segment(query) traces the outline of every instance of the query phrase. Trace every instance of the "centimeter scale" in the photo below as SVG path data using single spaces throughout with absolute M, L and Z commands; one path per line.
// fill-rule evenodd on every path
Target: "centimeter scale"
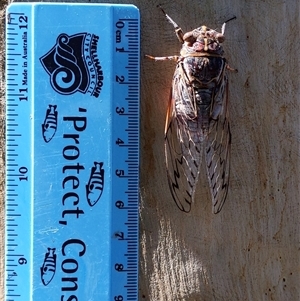
M 132 5 L 34 3 L 13 3 L 7 9 L 6 50 L 6 209 L 5 273 L 6 301 L 45 301 L 49 300 L 72 301 L 107 301 L 138 300 L 138 185 L 139 149 L 139 10 Z

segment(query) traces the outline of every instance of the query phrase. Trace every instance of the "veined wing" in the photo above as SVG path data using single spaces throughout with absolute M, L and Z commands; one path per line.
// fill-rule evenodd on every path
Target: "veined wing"
M 202 148 L 202 143 L 200 137 L 202 132 L 199 126 L 197 116 L 193 90 L 188 87 L 182 67 L 179 63 L 175 72 L 174 76 L 172 89 L 170 97 L 165 130 L 165 148 L 166 164 L 169 187 L 173 198 L 177 206 L 181 211 L 188 212 L 190 211 L 199 175 L 199 170 L 201 162 Z
M 215 96 L 214 101 L 214 105 L 212 109 L 211 119 L 205 152 L 205 156 L 206 162 L 208 179 L 212 197 L 212 209 L 214 213 L 220 213 L 226 199 L 229 185 L 230 161 L 230 154 L 231 136 L 229 123 L 228 106 L 228 92 L 227 77 L 225 73 L 219 87 L 218 92 Z

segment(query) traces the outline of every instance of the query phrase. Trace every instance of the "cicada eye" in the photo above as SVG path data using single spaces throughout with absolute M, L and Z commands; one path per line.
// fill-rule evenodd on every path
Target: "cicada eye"
M 186 42 L 193 44 L 196 40 L 195 36 L 194 35 L 194 31 L 190 31 L 190 32 L 185 33 L 183 37 L 183 40 Z
M 199 30 L 199 28 L 195 29 L 192 31 L 192 35 L 196 40 L 197 38 L 201 33 Z
M 219 43 L 223 43 L 225 39 L 225 36 L 223 34 L 219 33 L 217 35 L 216 33 L 216 38 Z

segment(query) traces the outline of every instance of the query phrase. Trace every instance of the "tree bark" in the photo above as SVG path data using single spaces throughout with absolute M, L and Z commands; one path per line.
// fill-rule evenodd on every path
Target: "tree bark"
M 300 299 L 299 220 L 299 156 L 300 64 L 299 47 L 300 43 L 299 26 L 300 5 L 298 0 L 285 1 L 273 0 L 256 1 L 238 0 L 220 1 L 214 0 L 188 1 L 167 0 L 162 3 L 164 9 L 181 28 L 186 32 L 203 25 L 220 30 L 223 22 L 235 15 L 237 19 L 227 24 L 224 43 L 225 55 L 231 66 L 238 69 L 238 73 L 229 73 L 229 96 L 232 139 L 231 154 L 231 178 L 227 200 L 221 212 L 215 216 L 211 211 L 211 199 L 204 166 L 201 170 L 195 199 L 190 214 L 182 213 L 176 206 L 168 189 L 164 158 L 164 124 L 172 78 L 176 63 L 171 61 L 155 62 L 144 58 L 144 54 L 159 56 L 178 55 L 181 47 L 170 24 L 156 7 L 158 3 L 152 0 L 136 0 L 131 2 L 139 7 L 141 15 L 141 82 L 140 209 L 140 301 L 208 301 L 247 300 L 262 301 L 273 300 L 290 301 Z M 4 122 L 3 107 L 5 102 L 3 94 L 5 80 L 2 76 L 1 141 L 0 149 L 2 153 L 0 164 L 4 175 Z M 2 176 L 1 184 L 1 238 L 3 243 L 4 223 L 4 189 Z M 4 271 L 4 255 L 2 242 L 0 267 Z M 105 2 L 114 3 L 129 3 L 125 0 Z M 4 292 L 2 276 L 0 291 Z M 2 60 L 2 75 L 5 68 Z

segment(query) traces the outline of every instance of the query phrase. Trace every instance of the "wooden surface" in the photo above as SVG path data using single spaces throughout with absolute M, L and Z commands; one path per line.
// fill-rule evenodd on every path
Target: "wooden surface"
M 204 25 L 220 29 L 223 21 L 235 15 L 238 19 L 227 24 L 224 47 L 231 66 L 239 70 L 238 74 L 230 73 L 230 106 L 232 137 L 232 156 L 230 188 L 227 200 L 220 214 L 213 216 L 204 169 L 200 179 L 194 204 L 190 214 L 184 214 L 177 209 L 168 191 L 164 163 L 163 134 L 168 95 L 175 66 L 174 62 L 154 62 L 143 58 L 144 53 L 159 56 L 178 54 L 180 47 L 171 26 L 156 7 L 158 3 L 152 0 L 131 1 L 141 9 L 141 131 L 140 194 L 141 198 L 140 217 L 140 300 L 159 301 L 192 301 L 249 300 L 260 301 L 269 300 L 292 301 L 300 299 L 299 220 L 299 154 L 300 58 L 299 53 L 300 9 L 298 0 L 283 1 L 275 0 L 256 1 L 238 0 L 186 0 L 166 0 L 161 3 L 169 15 L 186 31 Z M 4 150 L 4 117 L 2 112 L 0 165 L 3 166 Z M 3 177 L 1 177 L 1 231 L 4 223 Z M 3 243 L 1 253 L 1 268 L 3 271 Z M 110 3 L 128 3 L 128 1 L 118 0 Z M 3 230 L 0 237 L 3 242 Z

